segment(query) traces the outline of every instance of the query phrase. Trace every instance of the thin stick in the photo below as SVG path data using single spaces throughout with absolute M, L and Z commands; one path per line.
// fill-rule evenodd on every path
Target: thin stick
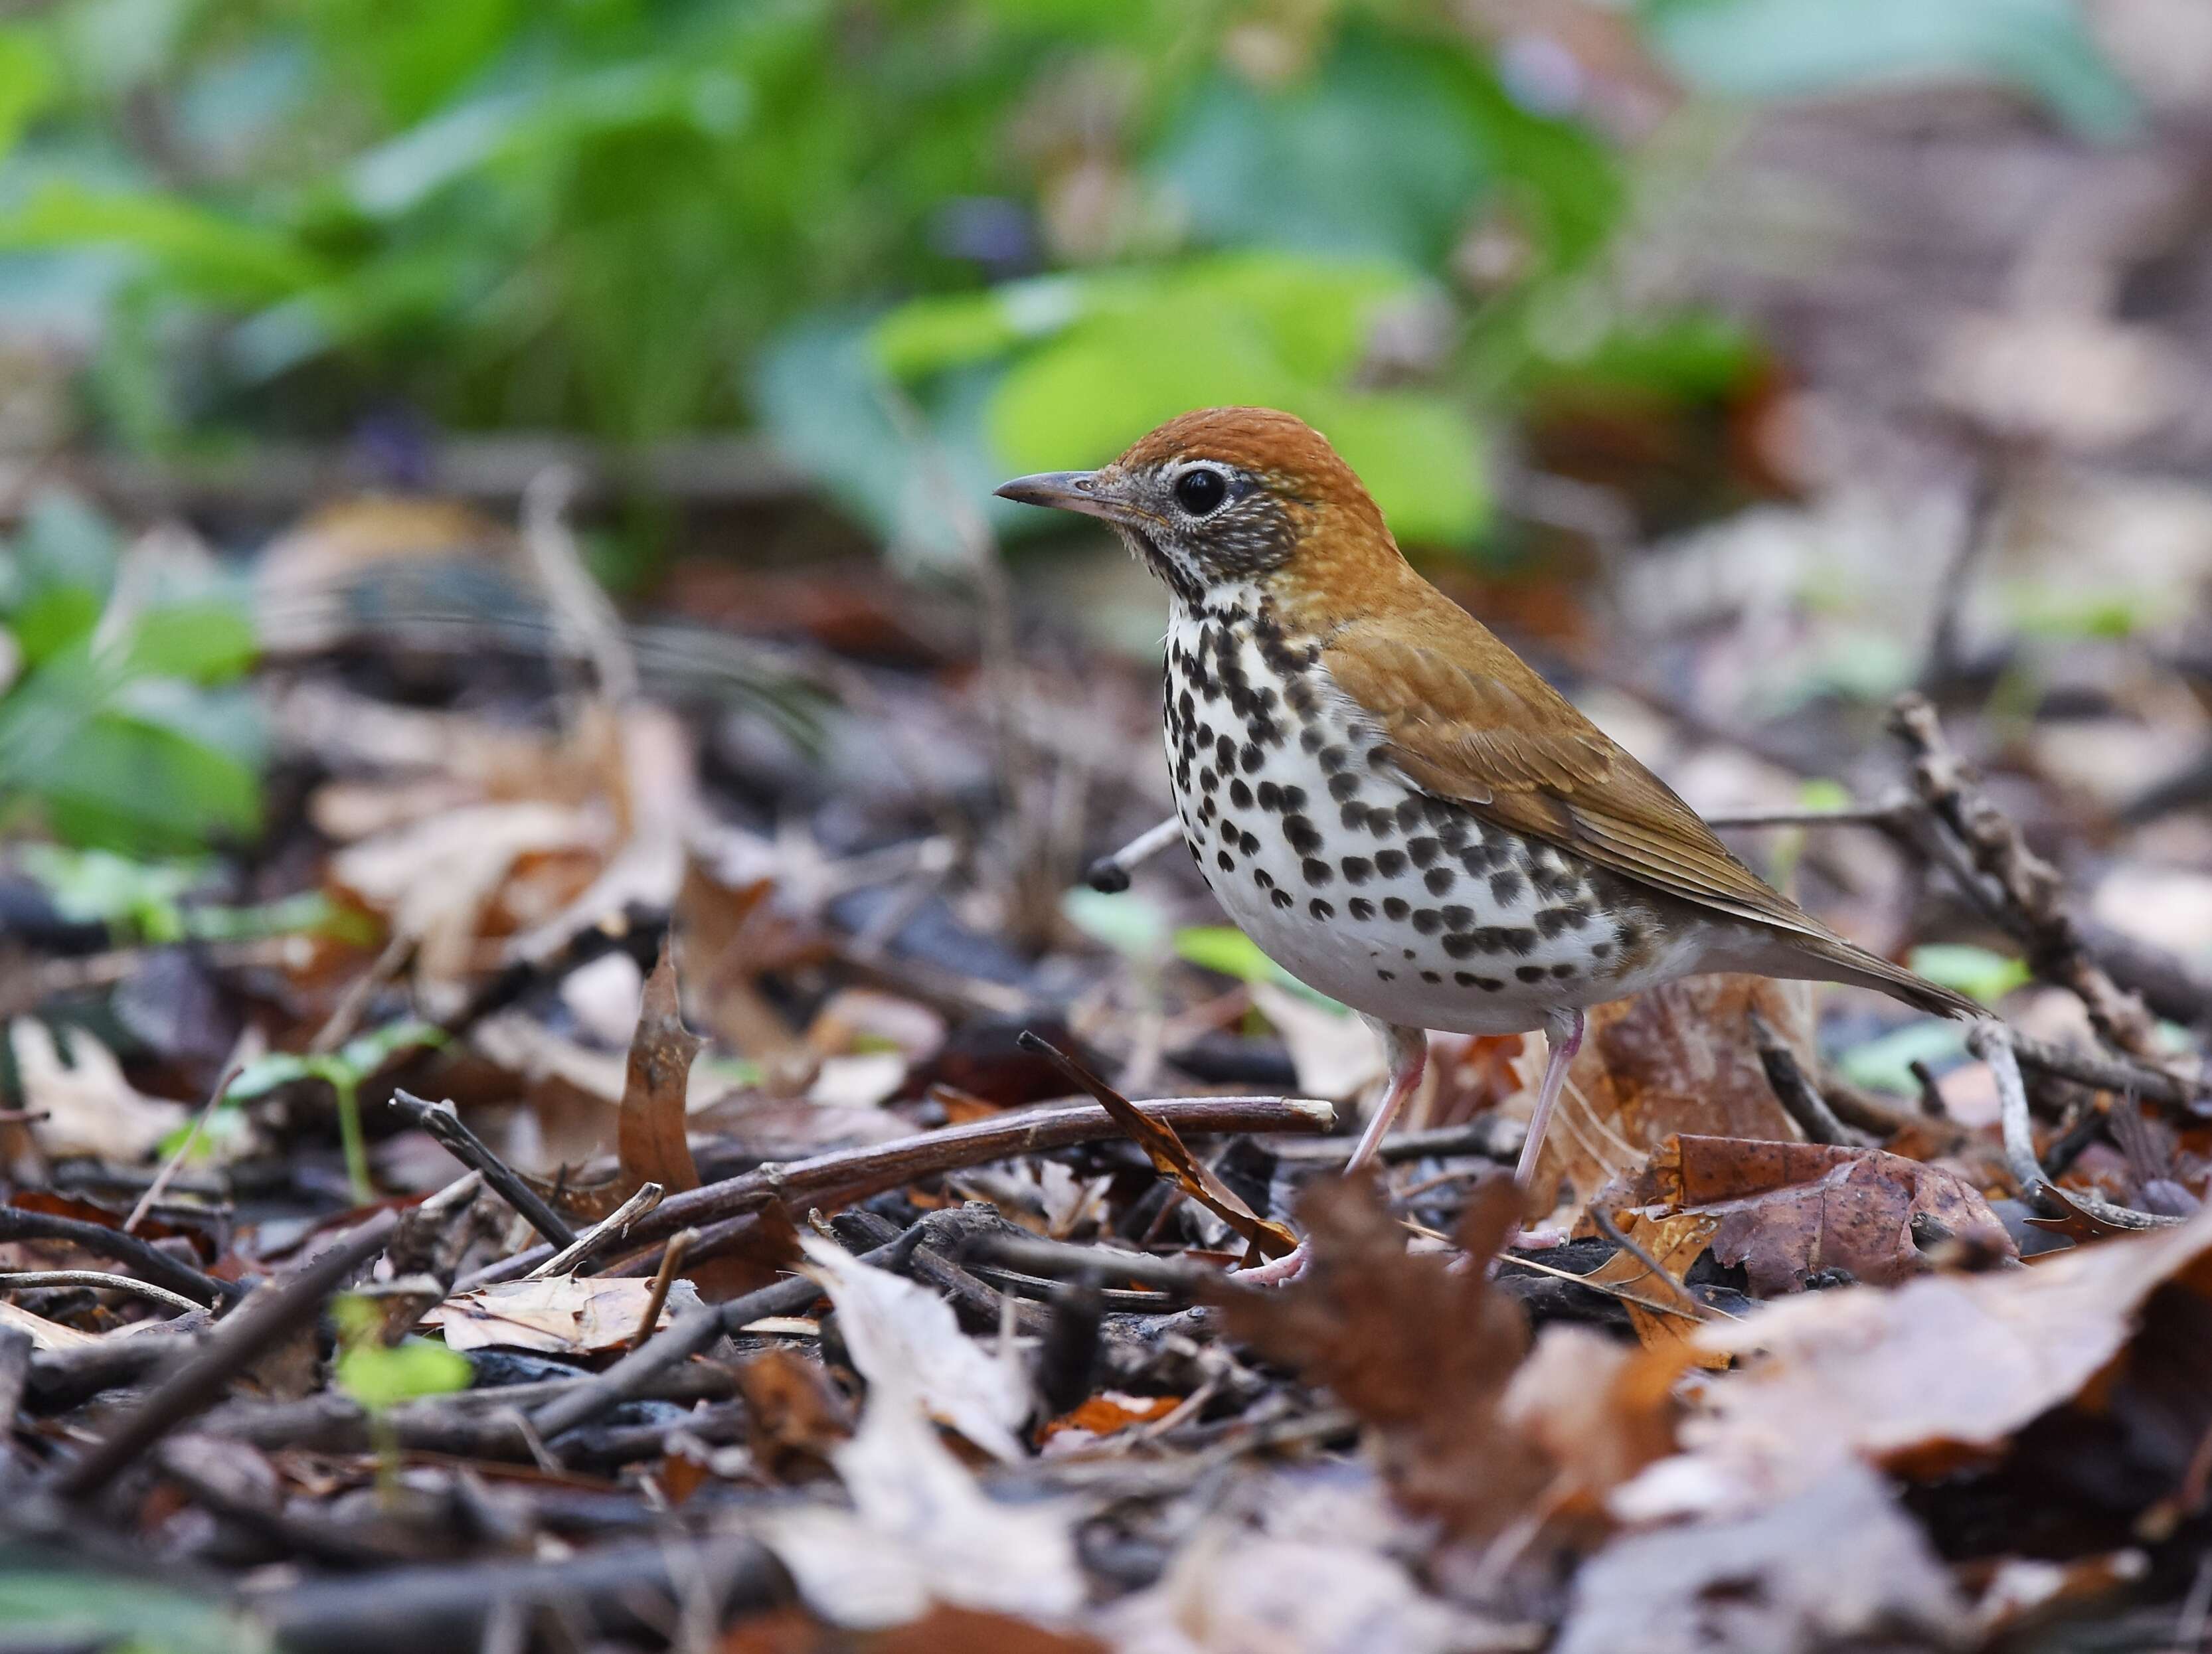
M 1086 870 L 1084 881 L 1091 889 L 1105 894 L 1115 894 L 1129 889 L 1133 870 L 1183 838 L 1180 819 L 1170 818 L 1149 829 L 1115 852 L 1094 860 Z
M 1662 1303 L 1632 1292 L 1614 1283 L 1592 1280 L 1566 1269 L 1541 1263 L 1511 1252 L 1501 1253 L 1497 1261 L 1500 1265 L 1509 1264 L 1585 1287 L 1606 1296 L 1659 1313 L 1701 1323 L 1706 1318 L 1703 1314 L 1694 1314 L 1676 1304 Z
M 233 1063 L 224 1071 L 193 1122 L 185 1139 L 166 1161 L 121 1226 L 124 1233 L 131 1233 L 143 1221 L 193 1149 L 212 1115 L 243 1069 L 243 1063 Z
M 2014 1031 L 2009 1042 L 2017 1060 L 2022 1065 L 2106 1091 L 2131 1094 L 2144 1099 L 2179 1107 L 2189 1107 L 2208 1095 L 2203 1085 L 2188 1085 L 2172 1074 L 2112 1056 L 2063 1047 Z
M 1762 1015 L 1755 1010 L 1749 1014 L 1754 1041 L 1769 1085 L 1784 1109 L 1812 1143 L 1864 1146 L 1862 1138 L 1844 1126 L 1799 1065 L 1795 1053 Z
M 275 1345 L 315 1315 L 325 1299 L 381 1250 L 398 1223 L 398 1213 L 387 1208 L 369 1218 L 324 1252 L 220 1324 L 203 1346 L 119 1423 L 112 1433 L 54 1480 L 54 1491 L 65 1499 L 89 1499 L 174 1428 L 213 1404 L 230 1383 Z
M 632 1341 L 633 1347 L 642 1345 L 656 1329 L 673 1282 L 678 1275 L 690 1247 L 697 1236 L 696 1230 L 686 1230 L 672 1237 L 665 1249 L 659 1268 L 653 1278 L 647 1301 Z
M 527 1280 L 575 1272 L 583 1262 L 627 1237 L 638 1220 L 660 1205 L 665 1193 L 662 1184 L 647 1181 L 603 1221 L 580 1234 L 574 1242 L 528 1273 Z
M 1627 1253 L 1664 1284 L 1697 1319 L 1705 1319 L 1705 1307 L 1681 1281 L 1672 1275 L 1641 1243 L 1632 1238 L 1619 1227 L 1614 1219 L 1598 1204 L 1593 1203 L 1588 1212 L 1602 1234 Z
M 578 1232 L 514 1171 L 507 1165 L 462 1122 L 450 1100 L 434 1104 L 402 1090 L 396 1090 L 391 1103 L 462 1162 L 482 1174 L 485 1182 L 556 1249 L 565 1249 L 575 1244 Z
M 1871 827 L 1892 833 L 1902 827 L 1907 807 L 1895 802 L 1832 809 L 1785 809 L 1742 812 L 1707 816 L 1707 824 L 1717 830 L 1742 830 L 1842 825 Z
M 204 1307 L 195 1301 L 162 1287 L 132 1277 L 100 1271 L 64 1269 L 22 1271 L 0 1273 L 0 1291 L 26 1290 L 47 1287 L 81 1286 L 131 1293 L 189 1312 Z
M 670 1196 L 637 1225 L 632 1238 L 641 1244 L 658 1244 L 684 1227 L 708 1227 L 781 1201 L 802 1212 L 806 1205 L 848 1205 L 920 1179 L 994 1161 L 1122 1138 L 1126 1134 L 1101 1104 L 1070 1102 L 782 1164 L 769 1163 L 744 1174 Z M 1276 1097 L 1221 1096 L 1138 1101 L 1133 1107 L 1182 1134 L 1327 1132 L 1334 1127 L 1336 1111 L 1328 1102 Z M 547 1254 L 540 1248 L 475 1274 L 472 1284 L 516 1278 L 543 1262 Z M 692 1250 L 694 1261 L 714 1255 L 734 1231 L 705 1232 Z
M 246 1295 L 246 1286 L 207 1275 L 143 1240 L 104 1225 L 11 1207 L 0 1207 L 0 1241 L 59 1240 L 119 1262 L 200 1304 L 215 1305 L 234 1301 Z

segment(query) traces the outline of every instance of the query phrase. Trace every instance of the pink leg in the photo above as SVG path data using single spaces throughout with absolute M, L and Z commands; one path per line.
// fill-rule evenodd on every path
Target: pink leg
M 1545 1134 L 1571 1061 L 1579 1049 L 1584 1032 L 1584 1017 L 1579 1009 L 1553 1011 L 1547 1019 L 1548 1060 L 1515 1176 L 1516 1184 L 1526 1189 L 1533 1176 Z
M 1372 1019 L 1364 1019 L 1382 1037 L 1389 1067 L 1387 1085 L 1346 1164 L 1345 1176 L 1358 1175 L 1374 1160 L 1390 1127 L 1419 1086 L 1427 1058 L 1427 1034 L 1424 1030 L 1385 1024 Z M 1292 1254 L 1235 1273 L 1237 1282 L 1257 1286 L 1279 1285 L 1296 1278 L 1304 1268 L 1311 1256 L 1310 1239 L 1302 1237 Z
M 1389 1069 L 1387 1086 L 1346 1166 L 1346 1176 L 1357 1174 L 1375 1159 L 1383 1139 L 1404 1107 L 1419 1089 L 1425 1067 L 1428 1049 L 1426 1031 L 1364 1019 L 1382 1039 Z

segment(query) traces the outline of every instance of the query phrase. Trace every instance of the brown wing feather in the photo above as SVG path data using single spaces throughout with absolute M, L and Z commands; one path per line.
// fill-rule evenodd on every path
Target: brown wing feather
M 1614 743 L 1469 616 L 1439 599 L 1417 627 L 1358 620 L 1335 631 L 1321 658 L 1336 684 L 1379 725 L 1401 769 L 1425 791 L 1458 801 L 1498 824 L 1548 842 L 1636 879 L 1717 910 L 1826 940 L 1831 933 L 1736 860 L 1697 814 L 1656 775 Z

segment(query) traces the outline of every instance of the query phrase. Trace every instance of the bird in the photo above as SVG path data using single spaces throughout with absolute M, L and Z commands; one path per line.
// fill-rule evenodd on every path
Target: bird
M 1219 905 L 1267 955 L 1299 980 L 1360 1013 L 1384 1043 L 1389 1079 L 1346 1167 L 1363 1170 L 1422 1078 L 1430 1029 L 1480 1036 L 1546 1031 L 1548 1056 L 1515 1177 L 1526 1189 L 1589 1007 L 1697 973 L 1729 971 L 1857 984 L 1940 1016 L 1978 1017 L 1974 1002 L 1846 940 L 1758 878 L 1677 794 L 1407 560 L 1362 481 L 1322 435 L 1293 415 L 1266 408 L 1217 406 L 1170 418 L 1103 468 L 1021 476 L 995 490 L 1005 499 L 1101 518 L 1168 590 L 1164 729 L 1177 823 Z

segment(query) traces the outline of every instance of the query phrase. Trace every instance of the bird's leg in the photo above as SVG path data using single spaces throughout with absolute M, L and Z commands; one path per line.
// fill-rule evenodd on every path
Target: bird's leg
M 1345 1168 L 1347 1176 L 1360 1172 L 1376 1158 L 1384 1137 L 1404 1107 L 1419 1089 L 1425 1071 L 1428 1050 L 1426 1030 L 1388 1024 L 1373 1018 L 1362 1018 L 1382 1041 L 1389 1067 L 1387 1087 L 1377 1103 Z
M 1181 820 L 1171 818 L 1151 828 L 1117 851 L 1092 861 L 1085 872 L 1085 882 L 1092 889 L 1109 895 L 1127 890 L 1133 868 L 1182 839 Z
M 1372 1018 L 1362 1018 L 1382 1041 L 1389 1067 L 1386 1085 L 1344 1170 L 1346 1176 L 1358 1174 L 1375 1159 L 1386 1134 L 1420 1085 L 1427 1059 L 1427 1035 L 1425 1030 L 1387 1024 Z M 1257 1286 L 1276 1286 L 1297 1278 L 1311 1257 L 1310 1238 L 1302 1237 L 1295 1250 L 1283 1257 L 1236 1273 L 1237 1282 Z
M 1548 1123 L 1572 1059 L 1579 1049 L 1584 1033 L 1584 1017 L 1580 1009 L 1557 1009 L 1547 1014 L 1547 1061 L 1515 1176 L 1516 1185 L 1525 1189 L 1530 1183 Z

